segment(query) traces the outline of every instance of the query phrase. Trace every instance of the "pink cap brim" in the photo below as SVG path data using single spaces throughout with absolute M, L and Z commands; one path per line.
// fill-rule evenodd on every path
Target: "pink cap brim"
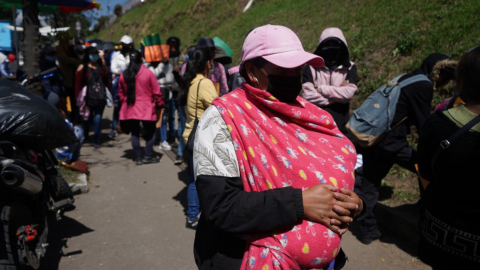
M 293 68 L 301 66 L 304 64 L 308 64 L 314 67 L 318 68 L 324 66 L 324 60 L 320 57 L 314 54 L 302 51 L 288 51 L 290 52 L 279 53 L 270 55 L 262 56 L 267 61 L 280 67 L 287 68 Z

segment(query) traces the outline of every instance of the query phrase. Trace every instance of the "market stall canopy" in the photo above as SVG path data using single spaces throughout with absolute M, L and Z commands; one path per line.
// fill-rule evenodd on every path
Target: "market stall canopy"
M 58 10 L 62 11 L 63 13 L 78 12 L 86 10 L 97 9 L 101 9 L 101 5 L 94 0 L 39 0 L 39 9 L 40 13 L 48 14 L 56 12 Z M 22 0 L 0 0 L 0 5 L 4 6 L 11 9 L 12 3 L 16 9 L 22 9 Z
M 44 26 L 46 27 L 39 28 L 39 31 L 42 36 L 50 36 L 48 35 L 54 36 L 59 32 L 63 31 L 67 31 L 71 28 L 69 27 L 53 28 L 50 26 Z M 14 31 L 14 26 L 8 25 L 4 25 L 4 27 L 12 31 Z M 23 27 L 18 27 L 17 25 L 16 30 L 20 32 L 24 31 L 23 30 Z

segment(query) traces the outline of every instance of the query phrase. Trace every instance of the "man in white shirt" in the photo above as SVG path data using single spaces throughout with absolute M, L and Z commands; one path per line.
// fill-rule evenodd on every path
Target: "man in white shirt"
M 112 129 L 108 136 L 112 139 L 118 135 L 117 129 L 119 118 L 120 105 L 118 101 L 118 81 L 119 77 L 122 73 L 128 66 L 130 61 L 129 55 L 133 48 L 133 40 L 129 35 L 124 35 L 120 41 L 121 46 L 121 50 L 113 53 L 111 60 L 111 65 L 110 67 L 113 78 L 112 88 L 112 92 L 114 100 L 116 101 L 114 105 L 114 111 L 112 119 Z

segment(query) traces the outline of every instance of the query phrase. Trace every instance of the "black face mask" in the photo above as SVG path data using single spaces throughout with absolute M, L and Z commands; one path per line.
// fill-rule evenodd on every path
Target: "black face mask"
M 271 75 L 267 75 L 268 84 L 266 92 L 267 91 L 280 101 L 284 103 L 291 103 L 295 102 L 302 88 L 301 76 L 289 76 Z
M 321 49 L 321 57 L 324 59 L 327 66 L 334 64 L 336 64 L 336 61 L 338 61 L 338 58 L 340 54 L 340 47 L 325 47 Z

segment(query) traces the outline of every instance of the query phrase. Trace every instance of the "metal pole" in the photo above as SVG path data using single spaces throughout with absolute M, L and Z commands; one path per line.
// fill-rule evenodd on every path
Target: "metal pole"
M 18 50 L 18 42 L 16 26 L 16 11 L 15 6 L 16 5 L 12 4 L 12 13 L 14 29 L 14 33 L 15 49 L 15 53 L 16 59 L 19 59 Z

